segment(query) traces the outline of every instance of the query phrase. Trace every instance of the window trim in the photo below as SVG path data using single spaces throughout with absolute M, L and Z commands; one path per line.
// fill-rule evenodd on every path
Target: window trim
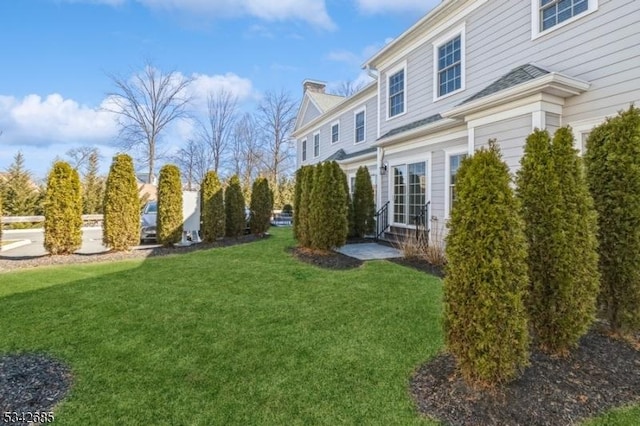
M 597 0 L 588 0 L 587 10 L 545 30 L 541 30 L 541 22 L 540 15 L 541 11 L 540 0 L 531 0 L 531 40 L 534 40 L 540 37 L 542 37 L 556 30 L 572 23 L 589 15 L 598 10 L 599 5 Z
M 435 102 L 452 96 L 465 90 L 466 86 L 466 24 L 462 24 L 462 25 L 444 34 L 432 42 L 433 48 L 433 101 Z M 441 46 L 449 42 L 460 35 L 461 51 L 461 58 L 460 62 L 461 70 L 461 83 L 460 88 L 441 96 L 439 94 L 439 70 L 438 63 L 439 53 L 438 51 Z
M 353 115 L 354 119 L 354 145 L 359 144 L 366 143 L 367 136 L 366 135 L 366 125 L 367 121 L 366 114 L 366 106 L 365 106 L 354 111 Z M 363 139 L 360 141 L 357 140 L 357 115 L 361 113 L 363 113 L 364 122 L 363 127 Z
M 391 120 L 406 114 L 407 112 L 407 75 L 408 77 L 407 68 L 407 61 L 405 60 L 399 64 L 385 72 L 386 78 L 386 121 Z M 404 72 L 403 83 L 403 112 L 390 116 L 390 109 L 391 105 L 390 100 L 390 78 L 402 71 Z
M 330 124 L 330 136 L 331 144 L 336 144 L 340 142 L 340 120 L 336 120 Z M 338 127 L 338 133 L 337 140 L 335 141 L 333 141 L 333 127 L 337 125 Z
M 425 163 L 425 176 L 427 180 L 425 197 L 428 203 L 432 198 L 432 152 L 428 152 L 420 156 L 408 156 L 395 158 L 389 161 L 387 174 L 389 176 L 387 180 L 389 208 L 389 224 L 393 226 L 415 229 L 415 225 L 400 223 L 396 223 L 394 220 L 395 201 L 394 192 L 394 186 L 393 169 L 394 167 L 423 162 Z M 428 229 L 431 229 L 431 218 L 428 219 Z
M 301 162 L 306 162 L 307 160 L 307 138 L 301 140 Z
M 313 137 L 314 145 L 313 150 L 314 148 L 313 155 L 314 153 L 313 158 L 318 158 L 320 155 L 320 133 L 319 131 L 313 133 Z M 317 146 L 317 155 L 316 152 L 316 148 Z M 316 146 L 316 141 L 317 141 L 317 145 Z
M 468 145 L 460 146 L 445 149 L 445 186 L 444 190 L 445 195 L 444 206 L 444 215 L 446 221 L 450 218 L 450 212 L 451 208 L 450 203 L 450 196 L 451 174 L 451 157 L 461 155 L 469 155 L 469 150 Z

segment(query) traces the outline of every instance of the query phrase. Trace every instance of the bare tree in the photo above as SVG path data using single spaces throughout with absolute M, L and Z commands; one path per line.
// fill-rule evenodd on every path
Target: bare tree
M 212 162 L 212 158 L 207 147 L 197 140 L 192 139 L 188 141 L 186 146 L 180 149 L 174 157 L 174 160 L 180 168 L 182 172 L 182 176 L 184 180 L 188 190 L 197 190 Z
M 240 118 L 236 123 L 233 129 L 232 138 L 232 160 L 234 173 L 240 177 L 243 188 L 247 190 L 251 188 L 252 183 L 262 171 L 261 166 L 263 163 L 263 154 L 261 144 L 261 137 L 260 130 L 251 115 L 247 113 Z
M 160 136 L 169 124 L 176 120 L 187 116 L 186 108 L 190 100 L 185 90 L 192 80 L 184 77 L 175 71 L 165 73 L 154 67 L 151 63 L 147 62 L 142 72 L 134 74 L 133 78 L 127 79 L 113 75 L 109 75 L 117 89 L 109 95 L 113 105 L 106 109 L 118 115 L 121 144 L 124 149 L 140 148 L 143 155 L 143 161 L 149 167 L 148 184 L 153 181 L 154 170 Z
M 359 82 L 353 80 L 351 81 L 345 81 L 341 82 L 339 86 L 335 89 L 334 94 L 340 96 L 349 97 L 360 91 L 365 85 L 365 83 L 361 81 Z
M 97 147 L 82 146 L 82 147 L 70 149 L 65 154 L 70 160 L 72 167 L 79 171 L 83 171 L 83 169 L 87 167 L 90 159 L 94 154 L 97 160 L 102 158 Z
M 211 168 L 218 173 L 228 150 L 230 135 L 234 121 L 236 120 L 237 106 L 237 97 L 230 92 L 224 89 L 217 90 L 219 91 L 209 93 L 207 99 L 207 115 L 205 120 L 199 122 L 200 129 L 198 133 L 198 138 L 208 147 L 212 160 Z
M 293 145 L 289 135 L 294 126 L 296 111 L 296 104 L 288 92 L 282 91 L 278 93 L 268 91 L 258 107 L 257 120 L 263 135 L 263 149 L 264 153 L 263 162 L 266 167 L 270 185 L 274 190 L 275 199 L 278 199 L 277 186 L 280 175 L 286 172 L 291 166 L 293 155 Z

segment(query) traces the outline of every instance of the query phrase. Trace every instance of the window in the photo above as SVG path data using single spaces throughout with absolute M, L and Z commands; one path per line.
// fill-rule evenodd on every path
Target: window
M 307 157 L 307 141 L 306 139 L 302 141 L 302 160 L 303 162 L 306 161 Z
M 363 109 L 362 111 L 355 113 L 355 142 L 357 143 L 361 142 L 365 140 L 365 112 Z
M 540 0 L 540 18 L 541 22 L 540 31 L 546 30 L 579 14 L 588 11 L 588 0 Z
M 438 47 L 438 88 L 437 92 L 439 97 L 446 95 L 462 88 L 462 37 L 459 35 L 449 41 Z
M 389 77 L 388 85 L 389 97 L 388 101 L 389 105 L 388 117 L 392 117 L 404 113 L 405 109 L 405 70 L 402 69 Z
M 455 155 L 451 155 L 449 158 L 449 185 L 448 189 L 449 205 L 449 211 L 453 208 L 456 198 L 455 190 L 456 180 L 456 175 L 460 165 L 462 161 L 466 156 L 466 154 L 459 154 Z
M 427 187 L 426 176 L 426 162 L 419 162 L 406 165 L 402 165 L 393 167 L 394 178 L 393 185 L 394 196 L 393 217 L 394 223 L 409 224 L 414 224 L 414 220 L 420 213 L 426 202 L 426 191 Z
M 314 134 L 314 157 L 318 157 L 319 156 L 320 148 L 320 135 L 321 134 L 318 133 Z
M 331 129 L 331 143 L 337 143 L 339 140 L 339 122 L 337 123 L 332 124 Z
M 349 195 L 353 198 L 353 196 L 355 189 L 355 179 L 356 181 L 355 175 L 350 175 L 350 188 L 349 186 L 350 191 Z
M 598 0 L 532 0 L 532 38 L 539 36 L 585 16 L 597 10 L 598 8 Z

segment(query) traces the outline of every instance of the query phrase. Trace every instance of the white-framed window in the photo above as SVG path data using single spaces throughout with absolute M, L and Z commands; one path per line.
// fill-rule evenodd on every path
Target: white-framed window
M 365 141 L 366 111 L 366 109 L 361 110 L 354 113 L 354 123 L 355 143 L 359 143 Z
M 598 0 L 532 0 L 532 39 L 543 35 L 583 17 L 597 10 L 598 8 Z
M 395 165 L 391 167 L 392 175 L 393 223 L 397 224 L 414 225 L 415 219 L 421 212 L 426 203 L 427 197 L 428 177 L 427 173 L 428 161 L 417 162 Z
M 468 156 L 468 148 L 460 148 L 449 151 L 446 151 L 445 176 L 445 217 L 450 217 L 450 213 L 456 201 L 456 194 L 455 189 L 457 172 L 463 159 Z
M 314 158 L 319 156 L 320 150 L 320 133 L 318 132 L 313 135 L 314 145 Z
M 387 99 L 388 103 L 387 118 L 392 118 L 404 114 L 406 109 L 406 61 L 397 67 L 391 70 L 387 73 L 388 77 L 387 86 Z
M 464 90 L 465 86 L 465 27 L 463 26 L 453 31 L 448 33 L 433 43 L 434 51 L 434 101 L 446 97 Z
M 338 121 L 331 124 L 331 143 L 338 143 L 339 141 L 339 129 L 340 125 L 339 121 Z
M 302 160 L 303 162 L 306 161 L 307 157 L 307 140 L 305 139 L 303 140 L 302 141 Z
M 355 188 L 356 175 L 352 173 L 353 174 L 349 174 L 349 193 L 352 199 L 354 194 Z

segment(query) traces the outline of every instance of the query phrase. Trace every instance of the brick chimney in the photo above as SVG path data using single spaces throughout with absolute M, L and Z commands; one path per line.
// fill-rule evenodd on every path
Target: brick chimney
M 307 92 L 308 91 L 318 93 L 325 93 L 326 83 L 318 81 L 310 80 L 304 80 L 303 83 L 303 94 Z

